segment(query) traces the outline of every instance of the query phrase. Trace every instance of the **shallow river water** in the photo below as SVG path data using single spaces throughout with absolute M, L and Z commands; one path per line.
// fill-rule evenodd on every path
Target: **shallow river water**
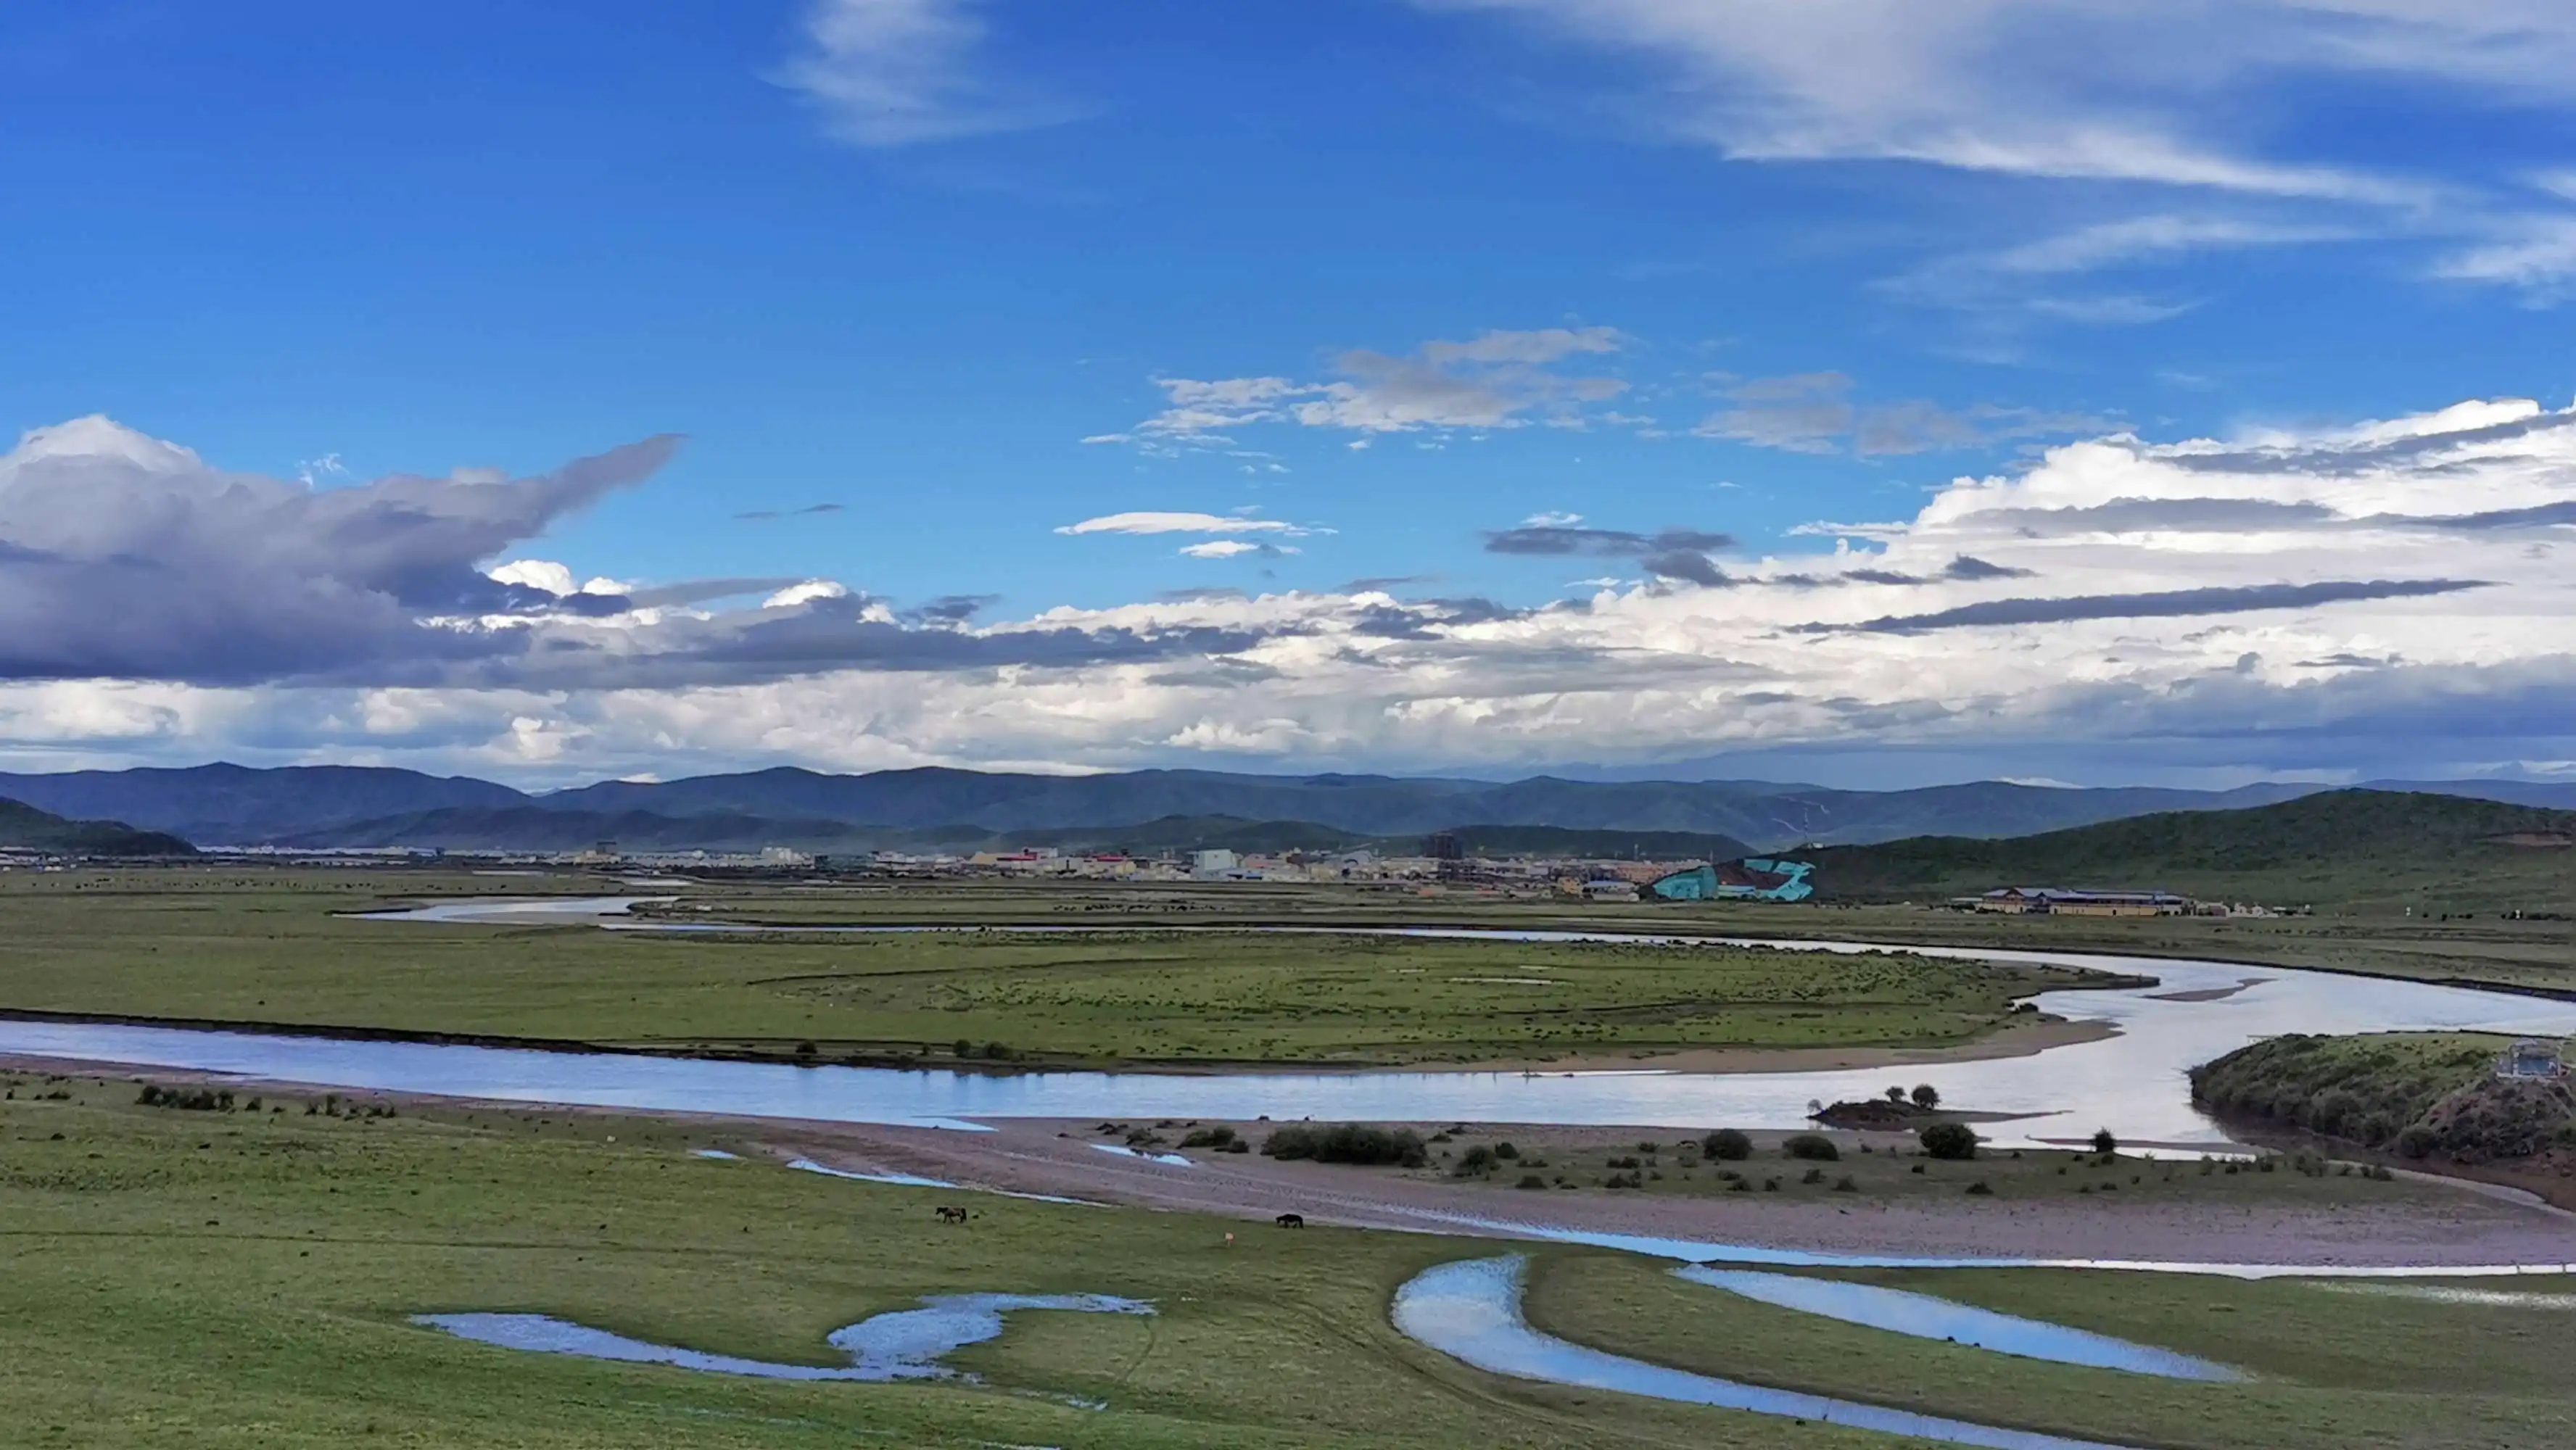
M 2189 1103 L 2188 1067 L 2276 1034 L 2467 1028 L 2548 1036 L 2576 1032 L 2576 1004 L 2420 983 L 2224 963 L 2091 954 L 1558 932 L 1390 929 L 1396 935 L 1555 942 L 1619 941 L 1830 952 L 1902 950 L 1930 956 L 2046 963 L 2158 978 L 2151 989 L 2046 992 L 2035 1000 L 2050 1014 L 2113 1025 L 2118 1035 L 2026 1056 L 1849 1071 L 1692 1074 L 1662 1072 L 1036 1072 L 1012 1074 L 779 1065 L 0 1019 L 0 1051 L 229 1073 L 328 1086 L 617 1108 L 963 1128 L 992 1117 L 1414 1120 L 1582 1125 L 1799 1127 L 1814 1103 L 1876 1096 L 1889 1082 L 1929 1082 L 1963 1110 L 2028 1115 L 1983 1129 L 1999 1147 L 2082 1139 L 2104 1126 L 2130 1144 L 2223 1149 L 2228 1137 Z M 552 922 L 647 928 L 623 914 L 636 897 L 546 901 L 453 903 L 380 917 L 431 930 L 439 923 Z M 2207 1000 L 2172 1000 L 2173 994 L 2223 993 Z

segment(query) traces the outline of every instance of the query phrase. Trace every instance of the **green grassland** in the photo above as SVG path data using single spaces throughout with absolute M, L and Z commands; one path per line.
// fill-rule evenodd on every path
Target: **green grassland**
M 713 1130 L 631 1117 L 452 1108 L 381 1117 L 307 1115 L 302 1094 L 232 1113 L 140 1108 L 131 1080 L 15 1074 L 0 1112 L 0 1441 L 38 1446 L 488 1446 L 492 1447 L 970 1445 L 1337 1447 L 1780 1446 L 1865 1450 L 1885 1437 L 1494 1379 L 1400 1339 L 1385 1317 L 1393 1289 L 1429 1264 L 1497 1251 L 1490 1242 L 1316 1228 L 1296 1233 L 1185 1214 L 1051 1205 L 832 1181 L 755 1161 L 711 1162 L 687 1154 Z M 1579 1249 L 1536 1248 L 1532 1315 L 1541 1327 L 1624 1353 L 1739 1378 L 2022 1426 L 2174 1447 L 2559 1444 L 2574 1432 L 2559 1316 L 2393 1301 L 2355 1307 L 2304 1285 L 2048 1272 L 1878 1276 L 1894 1282 L 2218 1358 L 2262 1375 L 2255 1385 L 2180 1385 L 2019 1361 L 1797 1316 L 1670 1280 L 1659 1265 Z M 776 1361 L 830 1364 L 829 1330 L 933 1292 L 1113 1292 L 1156 1302 L 1153 1319 L 1017 1315 L 1002 1339 L 955 1356 L 985 1386 L 796 1384 L 514 1353 L 467 1344 L 407 1323 L 415 1312 L 544 1312 L 656 1342 Z M 977 1216 L 963 1227 L 937 1224 L 930 1208 L 962 1197 Z
M 2050 969 L 1877 955 L 1829 957 L 1758 950 L 1122 930 L 1079 934 L 931 933 L 849 937 L 616 934 L 584 926 L 532 927 L 369 922 L 339 915 L 424 883 L 323 873 L 166 872 L 0 877 L 0 1009 L 534 1039 L 653 1049 L 887 1061 L 954 1057 L 960 1042 L 978 1062 L 1379 1064 L 1516 1060 L 1722 1047 L 1938 1048 L 1969 1042 L 2008 1023 L 2014 997 L 2100 979 Z
M 2275 1447 L 2408 1447 L 2412 1450 L 2490 1450 L 2576 1442 L 2576 1381 L 2565 1373 L 2565 1348 L 2576 1287 L 2556 1279 L 2515 1281 L 2514 1290 L 2568 1295 L 2565 1310 L 2468 1305 L 2382 1295 L 2363 1298 L 2308 1282 L 2035 1271 L 1852 1272 L 1844 1276 L 1923 1292 L 2215 1359 L 2254 1376 L 2238 1385 L 2186 1382 L 2041 1362 L 1912 1340 L 1766 1305 L 1673 1278 L 1663 1265 L 1604 1254 L 1582 1262 L 1557 1255 L 1535 1267 L 1528 1309 L 1534 1324 L 1575 1341 L 1701 1372 L 2073 1436 L 2182 1450 L 2271 1450 Z
M 1299 1235 L 1208 1218 L 968 1197 L 977 1218 L 960 1228 L 936 1223 L 931 1208 L 954 1195 L 834 1181 L 757 1162 L 697 1161 L 674 1129 L 634 1120 L 521 1113 L 375 1118 L 211 1112 L 136 1108 L 132 1082 L 19 1076 L 0 1126 L 0 1442 L 38 1446 L 466 1446 L 491 1447 L 971 1445 L 1344 1447 L 1348 1445 L 1557 1446 L 1776 1443 L 1752 1419 L 1524 1389 L 1488 1380 L 1399 1339 L 1385 1320 L 1393 1287 L 1454 1249 L 1428 1236 L 1309 1230 Z M 1155 1318 L 1017 1315 L 1003 1338 L 954 1357 L 989 1387 L 778 1383 L 516 1353 L 472 1345 L 407 1323 L 412 1313 L 477 1310 L 544 1312 L 649 1340 L 774 1361 L 834 1364 L 828 1331 L 933 1292 L 1111 1292 L 1155 1301 Z M 1839 1434 L 1814 1441 L 1823 1450 L 1866 1443 Z

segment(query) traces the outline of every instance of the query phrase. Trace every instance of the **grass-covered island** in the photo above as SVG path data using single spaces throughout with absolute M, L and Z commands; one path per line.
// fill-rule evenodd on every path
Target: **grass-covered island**
M 2469 1033 L 2392 1033 L 2336 1037 L 2292 1034 L 2254 1044 L 2192 1070 L 2195 1099 L 2214 1112 L 2238 1121 L 2313 1134 L 2440 1168 L 2483 1170 L 2477 1176 L 2502 1177 L 2562 1202 L 2576 1197 L 2576 1096 L 2565 1079 L 2499 1077 L 2496 1065 L 2513 1043 L 2506 1037 Z
M 2025 963 L 1636 942 L 1550 942 L 1177 929 L 1145 923 L 1105 930 L 764 934 L 755 923 L 721 935 L 605 932 L 588 925 L 394 924 L 355 915 L 415 896 L 492 890 L 489 880 L 421 874 L 227 869 L 0 876 L 0 1011 L 388 1037 L 533 1041 L 665 1054 L 905 1066 L 1221 1068 L 1281 1063 L 1343 1067 L 1655 1061 L 1699 1068 L 1827 1066 L 2030 1051 L 2065 1039 L 2058 1024 L 2014 1004 L 2048 989 L 2126 985 L 2130 978 Z M 1008 900 L 1046 903 L 1047 892 L 1022 888 Z

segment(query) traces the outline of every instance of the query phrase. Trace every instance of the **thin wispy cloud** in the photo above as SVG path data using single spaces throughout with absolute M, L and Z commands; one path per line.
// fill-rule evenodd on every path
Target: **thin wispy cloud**
M 1258 424 L 1358 432 L 1357 444 L 1373 436 L 1433 430 L 1511 429 L 1537 422 L 1581 425 L 1587 408 L 1619 396 L 1629 386 L 1623 380 L 1566 369 L 1570 360 L 1618 353 L 1624 338 L 1612 327 L 1596 327 L 1487 332 L 1465 341 L 1431 341 L 1401 356 L 1365 349 L 1346 350 L 1334 359 L 1334 377 L 1317 381 L 1262 375 L 1217 379 L 1157 378 L 1168 406 L 1125 431 L 1087 437 L 1086 443 L 1138 443 L 1153 447 L 1203 445 Z
M 1055 124 L 1081 115 L 1081 110 L 1049 96 L 1033 82 L 1006 76 L 991 56 L 991 6 L 983 0 L 809 0 L 802 22 L 803 45 L 777 68 L 773 78 L 813 103 L 833 137 L 866 148 L 892 148 Z

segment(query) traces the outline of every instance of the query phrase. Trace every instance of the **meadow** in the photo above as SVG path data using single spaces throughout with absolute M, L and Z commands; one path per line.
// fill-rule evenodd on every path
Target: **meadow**
M 1399 1338 L 1386 1320 L 1392 1290 L 1430 1264 L 1500 1251 L 1493 1242 L 1315 1228 L 859 1184 L 691 1154 L 719 1129 L 643 1118 L 334 1100 L 300 1092 L 224 1111 L 142 1106 L 130 1078 L 0 1074 L 0 1438 L 36 1446 L 846 1446 L 851 1444 L 1133 1446 L 1876 1446 L 1893 1442 L 1847 1431 L 1498 1379 Z M 1672 1280 L 1661 1264 L 1582 1249 L 1533 1247 L 1531 1316 L 1543 1329 L 1655 1362 L 2004 1424 L 2176 1447 L 2502 1446 L 2562 1442 L 2574 1428 L 2560 1313 L 2345 1296 L 2307 1284 L 2033 1271 L 1866 1276 L 2213 1357 L 2255 1372 L 2249 1385 L 2179 1384 L 2010 1359 L 1773 1310 Z M 1155 1301 L 1154 1318 L 1017 1315 L 1002 1338 L 952 1357 L 984 1384 L 789 1384 L 484 1349 L 408 1323 L 420 1312 L 538 1311 L 660 1343 L 775 1361 L 830 1364 L 829 1330 L 933 1292 L 1107 1292 Z M 954 1200 L 975 1217 L 947 1226 L 931 1210 Z
M 214 869 L 0 876 L 0 1008 L 22 1011 L 575 1042 L 623 1048 L 840 1061 L 1098 1065 L 1391 1064 L 1538 1061 L 1714 1048 L 1951 1048 L 2016 1024 L 2012 1000 L 2039 990 L 2108 980 L 2055 969 L 1882 955 L 1824 956 L 1754 949 L 1177 932 L 1142 923 L 1079 933 L 925 933 L 846 937 L 610 933 L 591 928 L 369 922 L 345 915 L 395 899 L 492 890 L 489 879 Z M 781 897 L 709 891 L 712 905 L 776 907 Z

